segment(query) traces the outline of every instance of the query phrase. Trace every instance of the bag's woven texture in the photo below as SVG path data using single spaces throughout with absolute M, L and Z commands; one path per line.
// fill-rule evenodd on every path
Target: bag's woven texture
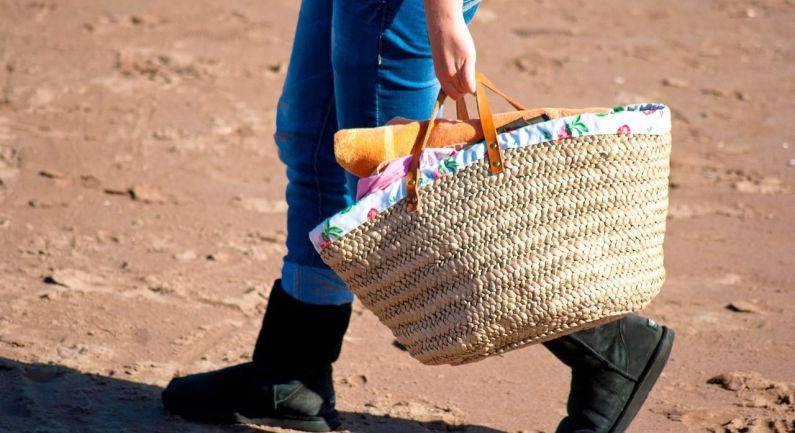
M 665 276 L 662 247 L 667 214 L 670 135 L 608 135 L 577 137 L 504 151 L 505 173 L 490 176 L 486 158 L 420 189 L 421 210 L 408 214 L 404 200 L 335 241 L 321 253 L 323 260 L 332 267 L 367 308 L 373 311 L 415 358 L 426 364 L 462 364 L 526 345 L 553 339 L 643 308 L 658 293 Z

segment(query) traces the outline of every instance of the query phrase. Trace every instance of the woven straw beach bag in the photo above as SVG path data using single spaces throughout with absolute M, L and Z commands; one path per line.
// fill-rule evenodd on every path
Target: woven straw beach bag
M 445 176 L 424 181 L 419 157 L 434 125 L 433 121 L 445 97 L 441 93 L 427 128 L 420 132 L 406 177 L 392 188 L 394 195 L 382 209 L 372 208 L 363 221 L 355 221 L 345 232 L 330 223 L 352 218 L 340 213 L 315 230 L 321 256 L 359 298 L 389 328 L 414 358 L 426 364 L 461 364 L 589 328 L 643 308 L 658 294 L 664 279 L 663 245 L 668 199 L 670 139 L 670 110 L 660 105 L 618 107 L 610 113 L 547 121 L 554 127 L 552 137 L 544 123 L 497 136 L 484 88 L 494 90 L 518 109 L 524 109 L 479 73 L 476 100 L 486 140 L 462 151 L 481 152 L 468 163 L 457 162 Z M 614 128 L 626 119 L 634 123 Z

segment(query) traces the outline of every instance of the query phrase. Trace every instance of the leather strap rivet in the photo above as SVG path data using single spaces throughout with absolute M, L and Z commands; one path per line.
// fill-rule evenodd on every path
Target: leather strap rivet
M 409 199 L 409 202 L 413 204 L 417 203 L 417 201 L 418 201 L 416 197 L 413 197 Z
M 411 181 L 410 179 L 408 183 L 409 185 L 410 186 L 414 186 L 416 185 L 416 181 L 415 179 L 411 179 Z
M 491 143 L 490 146 L 491 149 L 497 149 L 498 145 L 498 143 L 494 142 L 496 143 Z
M 493 164 L 496 167 L 500 167 L 502 165 L 501 161 L 497 160 L 498 161 L 494 161 Z

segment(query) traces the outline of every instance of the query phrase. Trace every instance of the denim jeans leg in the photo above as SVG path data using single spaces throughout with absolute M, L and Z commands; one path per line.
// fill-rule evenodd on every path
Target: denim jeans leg
M 287 210 L 287 254 L 284 258 L 281 275 L 283 289 L 293 297 L 304 302 L 324 305 L 350 303 L 353 299 L 353 295 L 335 273 L 324 264 L 308 239 L 308 232 L 325 219 L 350 204 L 351 198 L 347 193 L 345 172 L 336 162 L 333 151 L 333 135 L 337 128 L 331 56 L 331 26 L 332 0 L 302 0 L 292 53 L 284 86 L 277 108 L 275 140 L 281 161 L 285 164 L 288 182 L 286 192 Z
M 394 116 L 421 119 L 429 116 L 439 86 L 434 74 L 421 0 L 303 0 L 287 77 L 277 109 L 277 130 L 275 137 L 281 160 L 287 165 L 288 249 L 282 268 L 282 284 L 287 293 L 304 302 L 316 304 L 341 304 L 351 302 L 354 297 L 342 281 L 324 264 L 308 240 L 308 232 L 325 219 L 351 203 L 355 193 L 357 179 L 343 170 L 336 162 L 333 151 L 333 134 L 338 128 L 373 127 L 382 125 Z M 468 22 L 477 10 L 477 0 L 464 0 L 464 15 Z
M 332 57 L 337 115 L 339 128 L 372 127 L 383 125 L 395 115 L 415 119 L 425 119 L 429 117 L 439 86 L 434 71 L 422 0 L 359 0 L 355 1 L 338 1 L 334 3 L 332 38 Z M 467 22 L 474 16 L 478 1 L 466 0 L 464 4 L 464 17 Z
M 334 3 L 332 34 L 332 58 L 335 88 L 336 108 L 339 128 L 375 127 L 383 125 L 393 117 L 398 116 L 414 119 L 426 119 L 430 116 L 434 100 L 439 90 L 439 83 L 435 77 L 422 0 L 359 0 L 355 1 L 338 1 Z M 468 22 L 474 17 L 480 0 L 463 0 L 464 21 Z M 347 173 L 349 191 L 355 193 L 357 178 Z

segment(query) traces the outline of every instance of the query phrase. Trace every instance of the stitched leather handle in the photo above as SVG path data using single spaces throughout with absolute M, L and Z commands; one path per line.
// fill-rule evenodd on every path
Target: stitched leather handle
M 527 110 L 524 106 L 502 92 L 482 73 L 476 72 L 476 95 L 477 108 L 485 141 L 491 174 L 498 174 L 503 172 L 504 168 L 501 149 L 498 142 L 496 130 L 491 109 L 484 89 L 490 89 L 503 98 L 518 110 Z M 421 152 L 427 145 L 428 141 L 436 122 L 436 118 L 446 98 L 445 94 L 441 89 L 434 105 L 430 119 L 419 132 L 411 151 L 412 158 L 406 176 L 407 210 L 414 213 L 419 207 L 419 198 L 417 191 L 419 176 L 419 165 Z M 456 104 L 458 118 L 461 120 L 462 112 L 466 115 L 466 108 L 462 97 Z

